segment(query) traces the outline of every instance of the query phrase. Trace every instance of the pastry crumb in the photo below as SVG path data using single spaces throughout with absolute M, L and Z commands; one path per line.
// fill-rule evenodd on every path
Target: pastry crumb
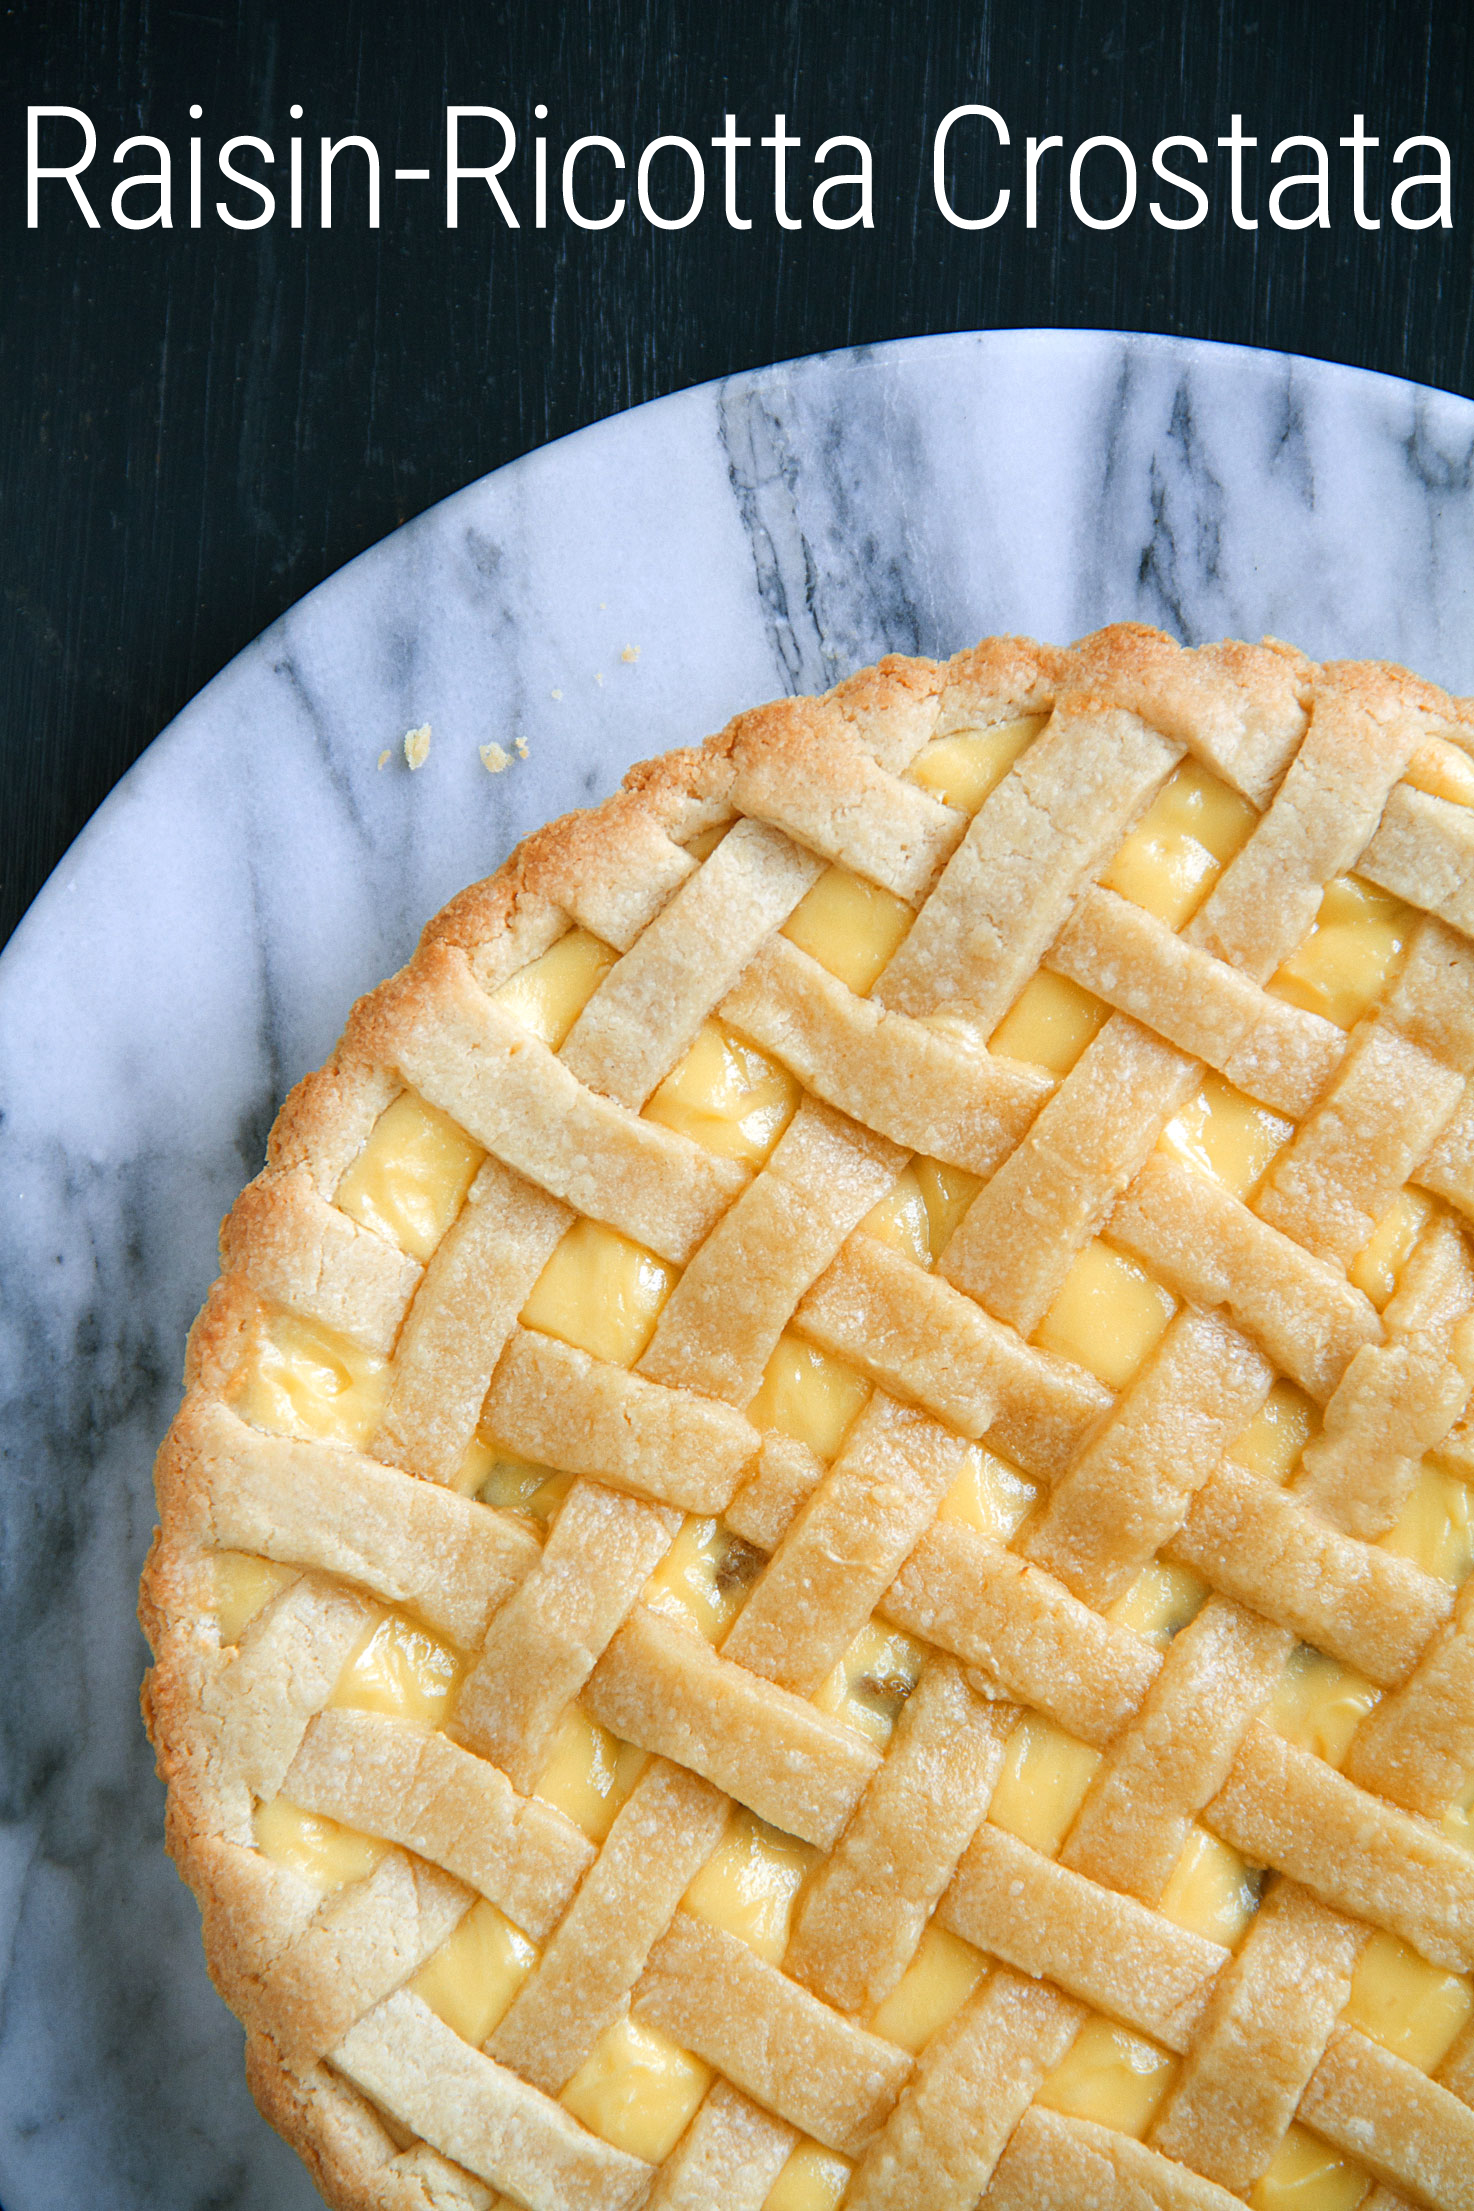
M 526 739 L 519 735 L 514 741 L 514 750 L 518 758 L 525 760 L 528 756 L 528 747 Z
M 480 760 L 490 774 L 500 774 L 512 764 L 512 755 L 495 741 L 489 741 L 478 747 Z
M 606 680 L 603 671 L 595 672 L 594 680 L 597 685 L 602 686 Z
M 640 648 L 635 645 L 626 645 L 621 652 L 621 659 L 623 663 L 630 664 L 637 662 L 640 656 Z
M 551 698 L 555 701 L 561 701 L 563 694 L 561 688 L 553 687 L 550 694 Z
M 403 741 L 404 755 L 408 766 L 413 771 L 422 767 L 428 757 L 432 735 L 431 726 L 427 723 L 406 733 Z
M 377 766 L 381 772 L 392 758 L 392 748 L 386 748 L 378 755 Z

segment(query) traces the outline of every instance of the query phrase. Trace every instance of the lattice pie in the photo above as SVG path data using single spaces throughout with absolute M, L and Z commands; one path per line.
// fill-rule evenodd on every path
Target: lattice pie
M 944 665 L 889 659 L 830 693 L 745 714 L 705 746 L 637 770 L 607 806 L 551 826 L 433 921 L 411 965 L 355 1008 L 334 1059 L 295 1091 L 222 1235 L 223 1272 L 191 1337 L 187 1393 L 157 1466 L 162 1528 L 145 1578 L 149 1722 L 170 1787 L 169 1841 L 200 1901 L 212 1973 L 246 2026 L 252 2088 L 336 2205 L 482 2211 L 503 2197 L 541 2211 L 989 2211 L 1474 2206 L 1474 1597 L 1470 1597 L 1474 1332 L 1474 707 L 1387 666 L 1315 665 L 1278 643 L 1181 651 L 1155 632 L 1120 627 L 1063 652 L 997 639 Z

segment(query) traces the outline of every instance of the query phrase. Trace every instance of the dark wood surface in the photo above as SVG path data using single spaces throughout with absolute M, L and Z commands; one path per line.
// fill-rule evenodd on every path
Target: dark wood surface
M 365 0 L 197 0 L 177 7 L 140 0 L 20 0 L 0 13 L 0 938 L 7 934 L 88 815 L 168 718 L 258 630 L 333 568 L 433 501 L 528 448 L 619 409 L 730 370 L 830 347 L 955 328 L 1043 324 L 1151 329 L 1298 350 L 1474 393 L 1474 184 L 1458 152 L 1474 49 L 1468 0 L 1237 0 L 1173 8 L 1158 0 L 907 0 L 903 3 L 636 0 L 372 6 Z M 661 131 L 709 142 L 730 107 L 755 140 L 781 108 L 804 143 L 794 179 L 823 135 L 858 131 L 876 155 L 875 230 L 782 232 L 772 220 L 769 171 L 750 170 L 751 231 L 728 230 L 716 201 L 690 230 L 665 235 L 632 218 L 606 233 L 502 228 L 484 191 L 457 232 L 445 229 L 439 186 L 385 185 L 383 228 L 369 233 L 349 187 L 334 229 L 94 231 L 48 201 L 39 232 L 24 228 L 25 106 L 51 100 L 85 107 L 100 132 L 94 184 L 129 132 L 156 131 L 182 156 L 197 101 L 208 152 L 228 133 L 259 132 L 283 155 L 290 131 L 369 134 L 389 166 L 438 164 L 445 101 L 504 106 L 527 136 L 542 100 L 554 156 L 579 132 L 608 132 L 632 154 Z M 1122 136 L 1147 170 L 1155 140 L 1182 131 L 1213 145 L 1236 109 L 1259 140 L 1256 232 L 1235 228 L 1216 151 L 1207 224 L 1175 236 L 1139 213 L 1118 231 L 1094 232 L 1060 205 L 1058 167 L 1032 233 L 1014 219 L 982 233 L 948 230 L 931 200 L 930 134 L 947 108 L 972 99 L 997 107 L 1015 133 Z M 1455 146 L 1455 227 L 1409 235 L 1386 222 L 1389 141 L 1427 129 Z M 1331 229 L 1278 233 L 1263 219 L 1269 147 L 1290 132 L 1313 132 L 1333 145 Z M 1377 232 L 1356 226 L 1341 138 L 1359 109 L 1384 145 L 1370 163 Z

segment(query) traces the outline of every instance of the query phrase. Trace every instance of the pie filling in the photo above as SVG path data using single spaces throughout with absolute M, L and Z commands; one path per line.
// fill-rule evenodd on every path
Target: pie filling
M 235 1411 L 267 1432 L 366 1446 L 386 1413 L 389 1362 L 327 1327 L 266 1303 L 231 1387 Z M 424 1266 L 462 1210 L 485 1154 L 447 1114 L 406 1088 L 385 1109 L 335 1192 L 338 1209 Z M 646 1353 L 682 1269 L 609 1226 L 578 1218 L 552 1252 L 520 1314 L 523 1330 L 628 1370 Z M 1248 802 L 1191 759 L 1172 771 L 1099 880 L 1106 891 L 1177 932 L 1195 915 L 1259 818 Z M 720 1158 L 759 1167 L 792 1121 L 802 1090 L 780 1061 L 714 1015 L 644 1104 L 644 1117 Z M 1145 1369 L 1183 1305 L 1177 1294 L 1107 1232 L 1084 1241 L 1029 1339 L 1118 1393 Z M 628 2013 L 606 2029 L 560 2092 L 564 2107 L 602 2141 L 656 2164 L 670 2153 L 710 2088 L 711 2069 L 651 2023 Z M 1310 932 L 1267 984 L 1272 997 L 1350 1031 L 1387 993 L 1419 917 L 1396 897 L 1350 874 L 1329 883 Z M 820 1850 L 739 1807 L 684 1895 L 683 1910 L 779 1966 Z M 1343 2019 L 1425 2074 L 1439 2066 L 1474 2009 L 1472 1984 L 1383 1931 L 1361 1949 Z M 1174 2051 L 1099 2012 L 1088 2014 L 1035 2095 L 1038 2105 L 1143 2140 L 1181 2069 Z M 380 1604 L 340 1673 L 327 1705 L 440 1726 L 475 1658 L 404 1610 Z M 533 1937 L 481 1897 L 408 1985 L 457 2036 L 479 2049 L 503 2021 L 541 1956 Z M 871 1379 L 797 1323 L 782 1331 L 746 1413 L 754 1426 L 831 1466 L 872 1395 Z M 985 1820 L 1050 1861 L 1061 1851 L 1102 1762 L 1102 1750 L 1027 1710 L 1010 1733 Z M 1158 1155 L 1245 1201 L 1293 1145 L 1297 1122 L 1212 1071 L 1166 1124 Z M 833 864 L 796 904 L 781 934 L 853 993 L 866 994 L 898 950 L 914 917 L 905 900 Z M 765 1556 L 718 1514 L 689 1513 L 645 1588 L 644 1603 L 718 1646 L 741 1614 Z M 601 1844 L 649 1761 L 574 1701 L 553 1730 L 533 1792 Z M 813 1705 L 883 1752 L 921 1672 L 926 1642 L 877 1613 L 808 1692 Z M 1261 1717 L 1277 1736 L 1338 1770 L 1385 1690 L 1333 1654 L 1300 1643 Z M 934 1919 L 898 1980 L 860 2023 L 907 2053 L 922 2052 L 997 1970 L 985 1953 Z M 979 1045 L 1059 1082 L 1103 1028 L 1111 1009 L 1074 979 L 1042 968 Z M 1157 1909 L 1178 1927 L 1235 1950 L 1260 1907 L 1263 1872 L 1194 1821 Z M 915 1155 L 860 1225 L 891 1252 L 932 1271 L 982 1183 L 965 1169 Z M 1474 1559 L 1469 1489 L 1459 1468 L 1427 1453 L 1382 1548 L 1456 1590 Z M 492 993 L 506 1013 L 556 1051 L 618 956 L 576 926 Z M 936 1525 L 1013 1545 L 1049 1493 L 993 1445 L 963 1439 Z M 256 1807 L 258 1849 L 326 1894 L 370 1873 L 389 1847 L 276 1795 Z M 1351 2211 L 1373 2183 L 1351 2156 L 1296 2122 L 1247 2198 L 1260 2211 Z M 971 815 L 1045 725 L 1036 716 L 933 740 L 911 766 L 913 784 Z M 544 1530 L 574 1479 L 508 1449 L 484 1414 L 454 1486 Z M 1281 1376 L 1233 1442 L 1229 1460 L 1261 1486 L 1289 1483 L 1321 1424 L 1308 1393 Z M 1210 1586 L 1169 1546 L 1100 1610 L 1158 1652 L 1200 1611 Z M 1439 1203 L 1406 1189 L 1349 1262 L 1349 1280 L 1381 1309 Z M 799 2140 L 767 2192 L 766 2211 L 823 2211 L 840 2203 L 854 2162 L 816 2140 Z M 219 1637 L 231 1643 L 295 1575 L 267 1558 L 222 1549 L 215 1557 Z M 1474 770 L 1453 746 L 1429 744 L 1406 780 L 1442 800 L 1474 804 Z M 1453 1805 L 1444 1830 L 1474 1846 L 1469 1805 Z

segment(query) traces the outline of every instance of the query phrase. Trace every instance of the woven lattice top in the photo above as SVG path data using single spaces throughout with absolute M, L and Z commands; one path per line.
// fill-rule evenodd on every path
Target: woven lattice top
M 246 2025 L 252 2088 L 337 2205 L 880 2211 L 988 2207 L 1474 2205 L 1474 1600 L 1469 1600 L 1474 1183 L 1474 710 L 1395 669 L 1313 665 L 1285 646 L 1178 648 L 1128 627 L 1062 652 L 996 639 L 946 665 L 888 660 L 823 698 L 768 706 L 541 835 L 434 921 L 410 967 L 356 1007 L 335 1058 L 295 1092 L 222 1236 L 223 1273 L 191 1338 L 187 1393 L 157 1468 L 162 1526 L 145 1580 L 149 1722 L 170 1787 L 170 1842 L 201 1903 L 212 1972 Z

